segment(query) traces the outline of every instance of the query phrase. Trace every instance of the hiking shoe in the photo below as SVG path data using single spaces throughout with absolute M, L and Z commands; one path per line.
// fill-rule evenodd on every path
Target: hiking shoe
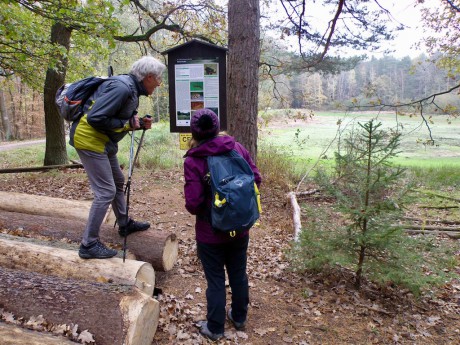
M 235 328 L 235 329 L 239 331 L 243 331 L 245 328 L 245 322 L 238 322 L 234 321 L 233 317 L 232 316 L 232 310 L 230 307 L 227 313 L 228 318 L 231 322 Z
M 202 320 L 197 322 L 197 325 L 200 329 L 200 334 L 213 341 L 216 341 L 224 337 L 224 333 L 213 333 L 209 330 L 207 325 L 207 321 Z
M 101 259 L 114 257 L 117 253 L 117 250 L 111 249 L 107 247 L 101 242 L 98 240 L 93 244 L 89 246 L 85 246 L 81 243 L 79 250 L 79 257 L 83 259 Z
M 123 237 L 127 236 L 135 232 L 148 230 L 147 229 L 151 226 L 149 222 L 138 222 L 131 219 L 129 219 L 128 223 L 124 226 L 120 226 L 118 231 L 120 236 Z

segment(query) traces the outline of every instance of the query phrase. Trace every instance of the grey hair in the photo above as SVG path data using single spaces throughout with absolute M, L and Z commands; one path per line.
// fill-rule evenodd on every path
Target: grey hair
M 162 62 L 155 58 L 151 56 L 145 56 L 134 62 L 129 73 L 134 75 L 139 81 L 141 81 L 150 74 L 154 75 L 156 77 L 160 77 L 164 71 L 166 67 Z

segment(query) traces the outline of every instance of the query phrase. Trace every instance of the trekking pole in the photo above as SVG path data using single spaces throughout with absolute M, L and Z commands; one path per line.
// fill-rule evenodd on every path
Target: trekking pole
M 134 168 L 134 165 L 137 160 L 139 153 L 143 143 L 144 137 L 146 130 L 147 129 L 143 128 L 142 134 L 140 139 L 138 145 L 134 158 L 133 159 L 134 151 L 134 145 L 135 131 L 132 132 L 131 144 L 130 151 L 130 158 L 129 163 L 128 178 L 125 189 L 124 193 L 126 194 L 126 216 L 129 221 L 128 213 L 129 215 L 129 205 L 130 193 L 131 179 Z M 125 262 L 127 245 L 127 233 L 124 237 L 123 250 L 123 262 Z M 151 118 L 149 114 L 144 117 Z
M 128 177 L 125 190 L 126 198 L 126 217 L 128 221 L 129 219 L 128 215 L 129 213 L 129 208 L 130 192 L 131 180 L 133 168 L 134 145 L 135 137 L 135 131 L 132 131 L 131 139 L 130 154 L 129 162 Z M 123 250 L 123 263 L 125 262 L 127 245 L 127 235 L 126 233 L 124 237 Z
M 137 161 L 139 153 L 143 143 L 144 137 L 146 130 L 147 129 L 143 128 L 142 134 L 138 144 L 138 146 L 134 159 L 133 163 L 134 165 Z M 151 115 L 145 115 L 144 117 L 151 119 Z

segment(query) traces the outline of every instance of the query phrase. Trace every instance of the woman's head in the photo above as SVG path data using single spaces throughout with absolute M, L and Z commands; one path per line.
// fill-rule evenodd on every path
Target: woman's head
M 166 67 L 163 63 L 156 59 L 150 56 L 144 56 L 138 60 L 132 65 L 130 73 L 136 77 L 138 81 L 143 83 L 149 95 L 153 93 L 154 89 L 160 85 L 162 81 L 162 75 Z
M 191 131 L 193 139 L 199 141 L 209 139 L 214 137 L 218 135 L 220 130 L 219 120 L 216 114 L 212 111 L 208 109 L 201 109 L 196 111 L 192 117 L 191 122 Z

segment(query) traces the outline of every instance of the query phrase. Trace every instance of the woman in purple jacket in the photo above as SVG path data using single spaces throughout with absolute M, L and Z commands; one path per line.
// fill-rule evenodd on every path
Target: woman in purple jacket
M 227 234 L 214 231 L 210 223 L 210 218 L 212 198 L 210 185 L 206 176 L 209 171 L 206 160 L 208 156 L 219 155 L 235 149 L 248 163 L 254 173 L 255 181 L 259 187 L 261 180 L 261 175 L 246 149 L 232 137 L 227 135 L 219 135 L 219 120 L 216 114 L 208 109 L 202 109 L 195 112 L 191 120 L 191 126 L 192 138 L 190 148 L 185 155 L 184 170 L 185 183 L 184 190 L 187 211 L 196 216 L 195 229 L 198 255 L 203 267 L 208 286 L 206 291 L 207 305 L 207 321 L 199 321 L 200 333 L 214 341 L 224 337 L 224 330 L 226 310 L 225 269 L 226 269 L 232 294 L 231 306 L 226 315 L 237 330 L 244 330 L 247 315 L 249 300 L 249 293 L 248 280 L 246 272 L 247 252 L 249 240 L 249 230 L 231 237 Z

